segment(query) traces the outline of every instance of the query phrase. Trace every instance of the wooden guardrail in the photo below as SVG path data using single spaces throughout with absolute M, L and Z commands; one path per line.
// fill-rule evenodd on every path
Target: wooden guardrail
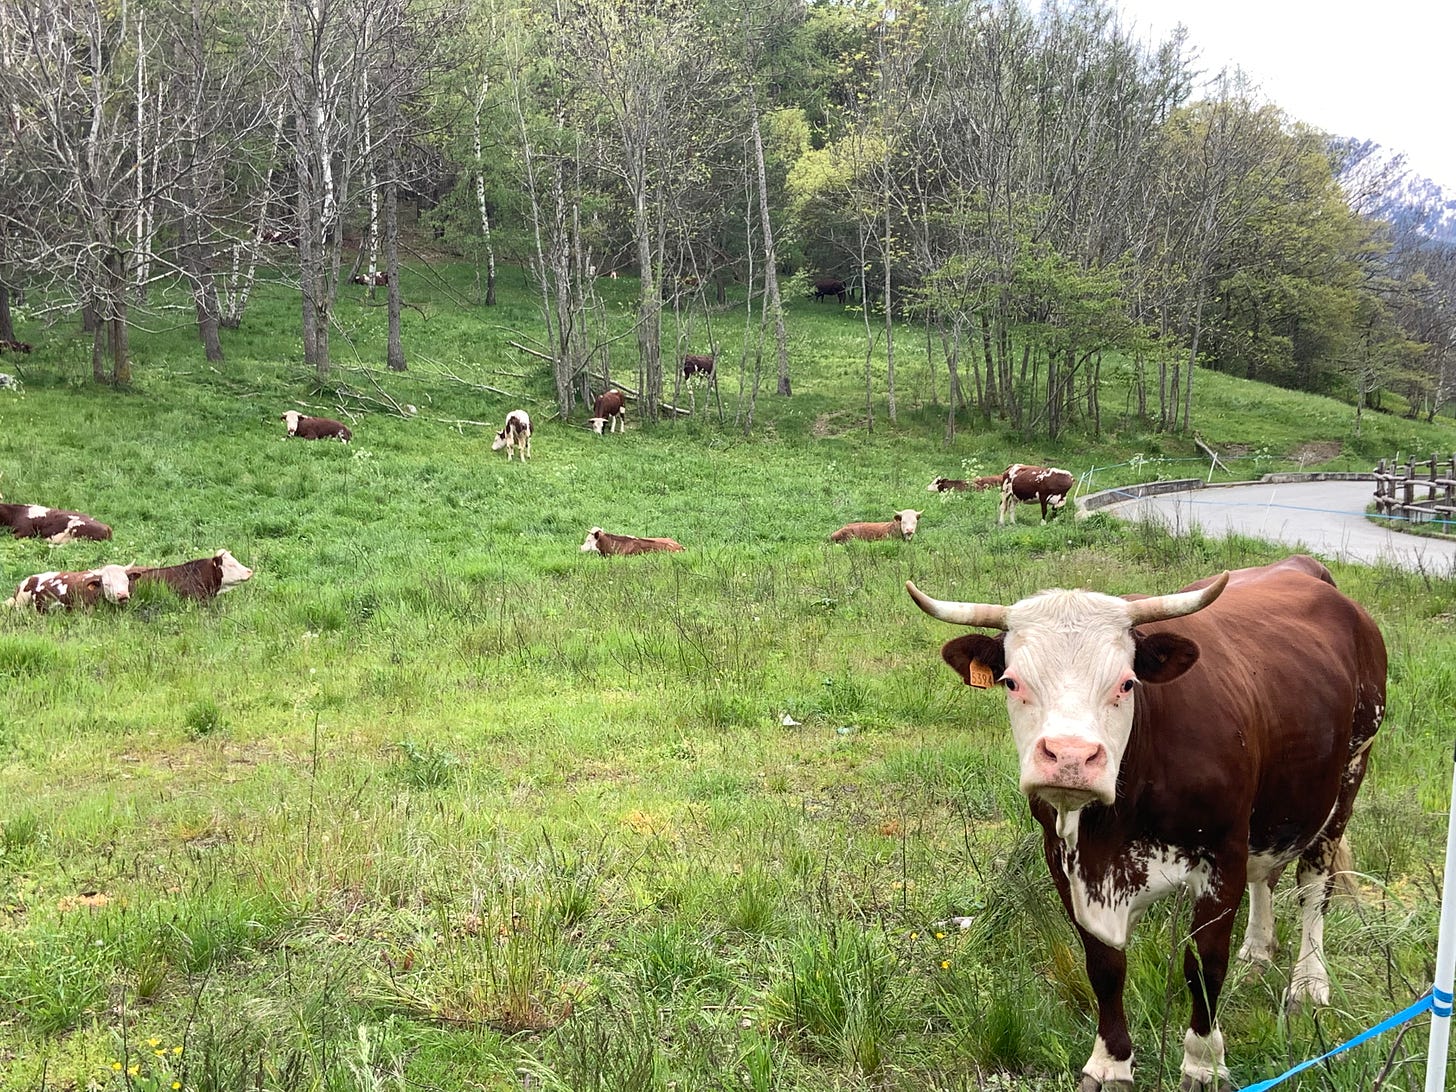
M 1408 458 L 1404 464 L 1381 459 L 1374 473 L 1377 514 L 1403 518 L 1412 523 L 1426 523 L 1434 521 L 1456 522 L 1456 453 L 1444 460 L 1433 454 L 1427 461 Z

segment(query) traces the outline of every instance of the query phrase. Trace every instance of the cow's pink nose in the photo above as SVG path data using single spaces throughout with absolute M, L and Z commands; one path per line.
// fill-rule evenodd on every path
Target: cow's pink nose
M 1107 753 L 1102 744 L 1080 737 L 1043 737 L 1037 741 L 1034 758 L 1038 772 L 1054 783 L 1079 782 L 1094 777 L 1107 766 Z

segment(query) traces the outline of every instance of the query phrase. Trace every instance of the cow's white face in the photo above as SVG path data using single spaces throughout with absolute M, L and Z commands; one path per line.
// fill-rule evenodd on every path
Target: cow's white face
M 895 513 L 895 521 L 899 526 L 902 537 L 907 540 L 913 537 L 917 527 L 920 511 L 906 509 Z
M 506 432 L 503 430 L 496 435 L 492 443 L 492 450 L 497 451 L 505 447 L 508 442 Z
M 941 491 L 941 484 L 945 479 L 941 477 L 938 477 L 931 482 L 926 491 L 934 493 Z
M 289 435 L 296 435 L 301 414 L 296 411 L 287 411 L 280 417 L 286 424 L 286 430 Z
M 114 603 L 124 603 L 130 599 L 130 582 L 125 565 L 111 564 L 87 573 L 88 580 L 94 578 L 98 580 L 101 592 L 105 599 Z
M 215 556 L 222 561 L 220 592 L 225 591 L 251 578 L 253 571 L 240 563 L 227 549 L 220 549 Z
M 606 418 L 602 417 L 592 417 L 588 422 L 595 433 L 600 436 L 603 432 L 603 428 L 606 423 Z
M 580 548 L 580 552 L 600 552 L 598 541 L 598 537 L 602 529 L 598 527 L 591 530 L 588 534 L 584 543 Z
M 1071 812 L 1093 801 L 1111 805 L 1114 800 L 1119 766 L 1131 733 L 1137 680 L 1133 668 L 1135 648 L 1126 600 L 1094 592 L 1053 590 L 1026 599 L 1008 608 L 1003 681 L 1013 737 L 1019 755 L 1021 791 L 1043 798 L 1060 812 Z

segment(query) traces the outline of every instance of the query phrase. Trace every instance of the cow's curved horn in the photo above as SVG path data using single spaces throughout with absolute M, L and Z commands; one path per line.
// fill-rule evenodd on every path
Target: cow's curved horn
M 974 603 L 937 600 L 926 595 L 918 589 L 912 581 L 906 581 L 906 590 L 919 607 L 932 617 L 955 624 L 1003 630 L 1007 628 L 1006 616 L 1007 608 L 998 604 Z
M 1219 597 L 1227 585 L 1230 574 L 1226 571 L 1204 588 L 1186 592 L 1173 593 L 1129 602 L 1130 625 L 1134 626 L 1178 617 L 1193 613 L 1206 607 Z

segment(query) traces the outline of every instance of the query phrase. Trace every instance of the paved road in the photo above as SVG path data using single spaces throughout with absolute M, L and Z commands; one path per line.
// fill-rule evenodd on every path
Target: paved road
M 1423 569 L 1441 576 L 1456 576 L 1456 542 L 1397 533 L 1365 518 L 1364 511 L 1372 498 L 1372 483 L 1357 481 L 1314 481 L 1284 484 L 1258 484 L 1213 488 L 1134 499 L 1100 509 L 1130 520 L 1151 519 L 1161 521 L 1176 532 L 1196 526 L 1215 538 L 1232 533 L 1286 543 L 1324 557 L 1370 564 L 1382 562 L 1410 570 Z

